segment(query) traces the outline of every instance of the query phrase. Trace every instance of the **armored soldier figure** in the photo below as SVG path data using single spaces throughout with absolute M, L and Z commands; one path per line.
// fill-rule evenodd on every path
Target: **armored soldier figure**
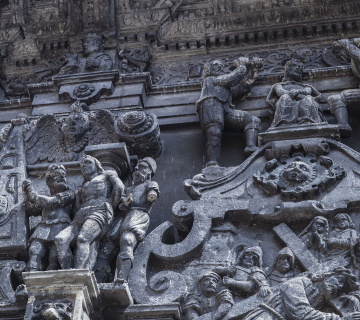
M 43 270 L 42 261 L 46 254 L 48 253 L 49 264 L 46 270 L 55 270 L 59 269 L 58 255 L 54 240 L 55 236 L 69 225 L 71 221 L 72 206 L 75 198 L 74 192 L 70 191 L 67 184 L 66 173 L 64 166 L 56 164 L 51 164 L 48 168 L 45 174 L 46 182 L 50 190 L 51 196 L 46 196 L 35 193 L 31 182 L 28 180 L 23 181 L 23 193 L 27 203 L 42 207 L 42 219 L 29 240 L 30 245 L 29 252 L 29 261 L 26 268 L 27 271 L 38 271 Z
M 185 316 L 185 320 L 194 320 L 200 318 L 204 320 L 219 320 L 223 318 L 234 304 L 233 298 L 231 292 L 227 289 L 219 290 L 220 282 L 221 279 L 219 275 L 214 272 L 207 272 L 201 275 L 197 283 L 196 292 L 188 297 L 188 298 L 184 305 L 183 310 Z
M 257 137 L 260 130 L 260 119 L 248 112 L 240 110 L 235 110 L 232 101 L 238 100 L 250 91 L 252 84 L 258 76 L 258 70 L 262 64 L 262 59 L 255 58 L 250 63 L 248 58 L 241 57 L 233 63 L 237 68 L 229 74 L 222 74 L 223 65 L 218 59 L 204 65 L 203 73 L 205 78 L 203 84 L 200 98 L 196 103 L 196 110 L 199 117 L 201 127 L 206 135 L 207 140 L 206 149 L 208 161 L 207 166 L 217 165 L 219 160 L 221 145 L 221 139 L 224 128 L 233 129 L 244 129 L 246 137 L 246 147 L 244 151 L 246 155 L 249 155 L 257 149 Z
M 98 160 L 88 155 L 82 158 L 80 166 L 84 179 L 83 185 L 76 190 L 75 210 L 76 214 L 71 224 L 59 234 L 55 238 L 59 256 L 60 263 L 63 269 L 75 268 L 78 269 L 92 269 L 96 259 L 97 249 L 100 239 L 107 230 L 113 219 L 113 208 L 118 205 L 123 194 L 124 189 L 124 185 L 115 172 L 111 171 L 105 171 Z M 76 241 L 75 260 L 72 253 L 71 246 L 75 244 Z

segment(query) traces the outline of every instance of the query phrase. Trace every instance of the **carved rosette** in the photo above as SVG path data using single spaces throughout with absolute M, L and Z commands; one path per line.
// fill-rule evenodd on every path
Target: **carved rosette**
M 258 172 L 253 175 L 254 184 L 262 189 L 269 195 L 275 195 L 280 192 L 283 201 L 299 201 L 312 199 L 318 196 L 321 192 L 325 191 L 336 184 L 344 178 L 346 174 L 344 169 L 339 166 L 334 166 L 333 161 L 329 157 L 323 156 L 316 157 L 312 152 L 305 157 L 300 153 L 296 153 L 291 157 L 287 155 L 282 157 L 279 163 L 276 159 L 266 162 L 264 170 Z
M 148 156 L 155 158 L 155 159 L 159 157 L 162 151 L 162 145 L 160 137 L 160 131 L 157 118 L 154 114 L 150 114 L 140 111 L 133 111 L 120 115 L 116 122 L 115 130 L 119 140 L 126 143 L 130 151 L 130 154 L 134 154 L 141 158 Z

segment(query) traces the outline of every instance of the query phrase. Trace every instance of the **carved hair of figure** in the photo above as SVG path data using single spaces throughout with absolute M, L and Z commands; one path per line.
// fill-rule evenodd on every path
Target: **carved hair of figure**
M 46 183 L 51 190 L 52 187 L 51 180 L 54 176 L 56 171 L 59 170 L 63 172 L 64 173 L 66 173 L 66 170 L 64 166 L 63 165 L 55 164 L 50 164 L 46 172 L 45 173 L 45 179 Z
M 299 237 L 305 244 L 310 251 L 319 262 L 322 262 L 326 253 L 327 248 L 326 241 L 328 237 L 329 227 L 328 221 L 325 217 L 319 216 L 313 219 L 310 223 L 299 235 Z

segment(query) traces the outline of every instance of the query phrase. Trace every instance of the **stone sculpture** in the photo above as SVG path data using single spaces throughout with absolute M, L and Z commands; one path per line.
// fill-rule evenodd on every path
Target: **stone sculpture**
M 124 186 L 122 182 L 114 171 L 105 171 L 102 167 L 101 163 L 96 159 L 88 155 L 81 158 L 81 169 L 84 179 L 83 185 L 76 190 L 75 197 L 75 204 L 74 208 L 76 213 L 73 222 L 55 237 L 59 258 L 60 265 L 64 269 L 76 268 L 77 269 L 92 269 L 97 255 L 97 249 L 100 239 L 107 231 L 113 219 L 113 212 L 120 201 L 124 191 Z M 71 246 L 76 243 L 75 255 L 72 254 Z
M 103 41 L 102 35 L 99 35 L 94 33 L 90 33 L 85 36 L 83 44 L 83 50 L 84 58 L 79 58 L 78 54 L 73 55 L 67 54 L 65 61 L 59 71 L 58 75 L 64 75 L 80 73 L 88 72 L 101 71 L 107 71 L 113 69 L 113 61 L 110 55 L 104 52 Z
M 41 162 L 54 162 L 73 161 L 77 160 L 81 157 L 86 146 L 102 143 L 113 143 L 118 141 L 113 132 L 114 122 L 112 114 L 106 110 L 101 110 L 91 113 L 84 112 L 79 103 L 74 103 L 70 114 L 66 117 L 57 119 L 54 114 L 47 114 L 41 117 L 33 124 L 25 136 L 27 153 L 27 160 L 28 164 L 33 164 Z
M 231 292 L 227 289 L 220 290 L 221 278 L 216 272 L 206 272 L 199 277 L 197 283 L 195 292 L 188 297 L 183 307 L 184 316 L 186 320 L 204 319 L 212 319 L 219 320 L 223 318 L 234 304 L 233 298 Z
M 352 130 L 348 122 L 347 106 L 351 106 L 359 104 L 360 99 L 360 89 L 348 89 L 350 90 L 345 90 L 338 94 L 332 95 L 329 96 L 327 101 L 330 106 L 330 109 L 338 123 L 340 132 L 343 137 L 348 137 L 352 134 Z M 360 38 L 355 38 L 352 40 L 346 39 L 342 39 L 335 42 L 333 46 L 335 50 L 343 50 L 350 56 L 351 60 L 351 64 L 353 73 L 356 77 L 360 78 Z
M 262 249 L 258 246 L 247 248 L 241 253 L 239 259 L 239 265 L 234 267 L 219 267 L 213 270 L 217 273 L 223 276 L 222 282 L 224 286 L 228 287 L 234 294 L 236 296 L 246 297 L 254 294 L 258 292 L 260 296 L 266 296 L 271 293 L 271 290 L 268 283 L 266 274 L 262 268 Z
M 354 282 L 355 278 L 349 269 L 340 269 L 319 275 L 313 275 L 309 277 L 301 276 L 291 279 L 280 286 L 280 292 L 272 297 L 264 304 L 249 313 L 244 319 L 251 320 L 259 319 L 264 320 L 287 319 L 303 319 L 307 320 L 314 319 L 332 319 L 337 320 L 344 319 L 353 320 L 360 319 L 360 313 L 358 308 L 359 302 L 355 306 L 349 305 L 349 313 L 346 317 L 342 317 L 337 314 L 318 310 L 326 305 L 331 304 L 331 300 L 338 297 L 344 293 L 348 294 L 358 289 Z M 348 301 L 354 297 L 344 296 L 344 300 Z
M 333 261 L 337 259 L 344 258 L 350 265 L 350 252 L 352 248 L 356 243 L 358 235 L 355 229 L 355 225 L 353 224 L 352 220 L 348 214 L 344 213 L 339 213 L 334 217 L 333 222 L 333 229 L 330 233 L 327 242 L 328 251 L 329 249 L 327 260 L 331 260 Z
M 329 225 L 328 221 L 325 217 L 319 216 L 314 218 L 308 226 L 299 234 L 299 238 L 304 242 L 306 246 L 317 260 L 320 262 L 324 261 L 327 251 L 327 247 L 326 242 L 328 238 L 329 234 Z
M 148 67 L 150 63 L 150 57 L 149 53 L 146 48 L 132 49 L 128 48 L 130 47 L 126 47 L 119 52 L 119 57 L 121 60 L 121 71 L 124 73 L 132 73 L 145 72 Z
M 320 123 L 325 121 L 320 111 L 318 103 L 321 95 L 312 85 L 302 83 L 303 71 L 303 63 L 298 59 L 293 58 L 286 63 L 283 81 L 274 85 L 271 89 L 265 101 L 272 106 L 275 110 L 274 118 L 271 127 L 277 127 L 297 124 L 314 123 Z
M 287 247 L 286 247 L 279 251 L 274 261 L 273 267 L 268 270 L 268 276 L 269 282 L 271 286 L 275 286 L 280 284 L 290 279 L 295 277 L 295 257 L 291 250 Z
M 62 299 L 57 301 L 50 300 L 52 301 L 44 301 L 41 303 L 36 303 L 34 307 L 34 312 L 33 310 L 34 315 L 32 316 L 31 320 L 71 320 L 71 314 L 73 310 L 73 304 L 71 300 L 67 299 Z M 82 320 L 87 320 L 86 318 Z
M 147 157 L 138 161 L 137 165 L 133 173 L 133 179 L 132 186 L 126 188 L 123 197 L 119 206 L 120 214 L 116 217 L 107 237 L 102 244 L 98 260 L 95 266 L 96 273 L 98 281 L 105 282 L 108 278 L 108 265 L 110 264 L 116 248 L 120 243 L 120 250 L 116 259 L 116 264 L 115 281 L 120 282 L 127 281 L 129 273 L 133 265 L 134 258 L 133 253 L 138 244 L 144 239 L 150 222 L 150 212 L 153 204 L 160 195 L 158 183 L 150 180 L 156 171 L 156 163 L 153 158 Z
M 47 255 L 49 264 L 46 270 L 56 270 L 60 268 L 57 250 L 54 240 L 56 235 L 71 223 L 72 206 L 74 202 L 75 196 L 73 191 L 69 190 L 66 177 L 66 171 L 63 165 L 51 164 L 48 168 L 45 174 L 46 182 L 50 190 L 51 196 L 47 196 L 35 193 L 32 183 L 28 180 L 23 181 L 23 194 L 28 204 L 37 206 L 42 208 L 42 218 L 36 229 L 29 239 L 29 261 L 26 267 L 26 271 L 38 271 L 43 270 L 43 260 Z
M 229 74 L 223 74 L 223 65 L 218 59 L 204 65 L 203 73 L 205 78 L 203 84 L 200 98 L 196 103 L 196 108 L 199 118 L 201 127 L 205 134 L 207 139 L 206 150 L 208 162 L 207 166 L 218 165 L 218 162 L 220 154 L 222 133 L 225 127 L 244 130 L 246 137 L 246 146 L 244 153 L 248 156 L 257 149 L 257 137 L 260 130 L 260 119 L 248 112 L 240 110 L 235 110 L 232 104 L 232 100 L 238 100 L 250 91 L 251 85 L 247 86 L 244 84 L 248 83 L 252 84 L 258 76 L 258 71 L 262 64 L 262 60 L 255 57 L 251 63 L 248 58 L 241 57 L 233 63 L 237 68 Z

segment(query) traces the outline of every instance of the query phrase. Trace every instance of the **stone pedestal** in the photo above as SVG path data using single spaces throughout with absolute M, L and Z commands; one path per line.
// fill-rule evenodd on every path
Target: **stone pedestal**
M 340 137 L 339 126 L 335 125 L 328 124 L 324 122 L 324 123 L 305 124 L 301 124 L 285 126 L 275 127 L 271 127 L 266 131 L 259 134 L 258 139 L 258 143 L 260 147 L 264 145 L 269 142 L 286 140 L 303 139 L 313 138 L 320 137 L 332 139 L 339 141 Z
M 79 270 L 73 269 L 71 270 L 64 270 L 37 272 L 26 272 L 22 274 L 28 291 L 28 302 L 24 319 L 29 320 L 41 319 L 45 317 L 49 319 L 66 319 L 77 320 L 98 319 L 101 310 L 100 291 L 97 285 L 95 277 L 89 270 Z
M 126 310 L 124 314 L 124 320 L 146 319 L 150 320 L 155 319 L 178 320 L 181 318 L 180 307 L 179 303 L 170 303 L 172 304 L 154 305 L 141 304 L 129 306 Z

